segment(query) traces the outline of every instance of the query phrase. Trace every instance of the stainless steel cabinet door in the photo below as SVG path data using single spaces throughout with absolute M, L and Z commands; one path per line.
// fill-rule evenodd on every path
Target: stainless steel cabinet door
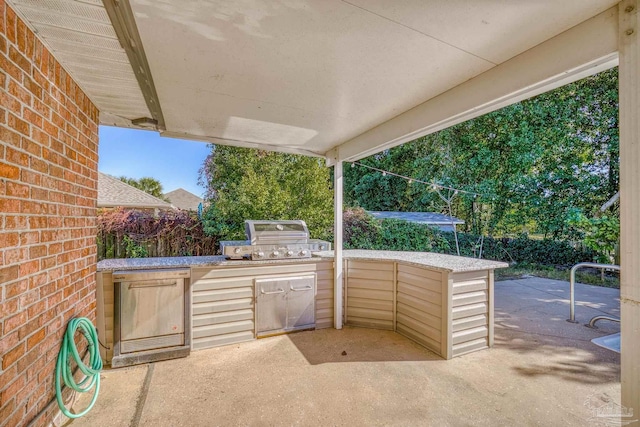
M 258 334 L 265 334 L 274 331 L 283 330 L 286 326 L 286 295 L 288 288 L 288 280 L 284 279 L 266 279 L 262 280 L 256 280 L 256 329 Z
M 287 329 L 300 328 L 313 325 L 315 322 L 315 276 L 306 276 L 304 277 L 294 278 L 289 281 L 287 304 Z
M 121 340 L 130 340 L 174 334 L 184 334 L 184 279 L 165 279 L 144 281 L 120 282 L 121 316 L 120 327 Z

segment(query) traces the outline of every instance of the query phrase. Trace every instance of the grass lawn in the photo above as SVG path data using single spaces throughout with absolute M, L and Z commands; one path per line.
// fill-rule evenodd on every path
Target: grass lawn
M 558 280 L 569 281 L 570 277 L 570 267 L 566 268 L 533 264 L 516 264 L 507 268 L 495 270 L 495 281 L 503 280 L 516 279 L 528 276 L 534 276 Z M 576 282 L 580 283 L 619 289 L 619 276 L 618 272 L 608 271 L 602 276 L 600 269 L 590 269 L 587 268 L 576 271 Z

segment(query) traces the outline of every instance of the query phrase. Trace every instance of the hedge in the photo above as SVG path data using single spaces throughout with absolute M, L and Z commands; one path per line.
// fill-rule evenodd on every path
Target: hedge
M 361 249 L 407 251 L 426 251 L 451 254 L 456 254 L 454 233 L 442 231 L 424 224 L 418 224 L 400 220 L 377 220 L 360 208 L 347 209 L 344 214 L 344 249 Z M 458 240 L 462 256 L 478 257 L 482 249 L 482 258 L 510 262 L 568 266 L 581 262 L 593 261 L 597 253 L 591 250 L 573 247 L 569 242 L 553 240 L 535 240 L 523 235 L 517 238 L 500 238 L 482 237 L 465 233 L 458 233 Z

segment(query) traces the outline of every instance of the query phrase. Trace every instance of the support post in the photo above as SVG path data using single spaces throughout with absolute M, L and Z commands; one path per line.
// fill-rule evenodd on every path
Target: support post
M 340 159 L 338 153 L 336 152 L 334 167 L 334 327 L 337 329 L 342 329 L 343 323 L 342 313 L 343 313 L 343 258 L 342 254 L 343 246 L 343 163 Z
M 640 119 L 640 42 L 640 36 L 638 24 L 638 8 L 640 0 L 624 0 L 619 5 L 619 36 L 618 40 L 619 58 L 619 106 L 620 160 L 621 252 L 620 256 L 621 274 L 621 404 L 629 410 L 633 410 L 633 422 L 627 425 L 639 426 L 640 410 L 640 326 L 640 167 Z M 631 421 L 623 417 L 623 421 Z

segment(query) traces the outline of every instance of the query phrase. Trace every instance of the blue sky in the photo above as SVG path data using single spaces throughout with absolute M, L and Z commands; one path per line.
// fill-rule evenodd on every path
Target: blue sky
M 204 188 L 197 184 L 198 172 L 210 150 L 207 143 L 201 142 L 160 137 L 157 132 L 112 127 L 100 126 L 99 131 L 99 155 L 98 168 L 101 172 L 118 177 L 125 176 L 138 179 L 144 177 L 151 177 L 161 181 L 165 193 L 178 188 L 182 188 L 199 196 L 203 194 Z

